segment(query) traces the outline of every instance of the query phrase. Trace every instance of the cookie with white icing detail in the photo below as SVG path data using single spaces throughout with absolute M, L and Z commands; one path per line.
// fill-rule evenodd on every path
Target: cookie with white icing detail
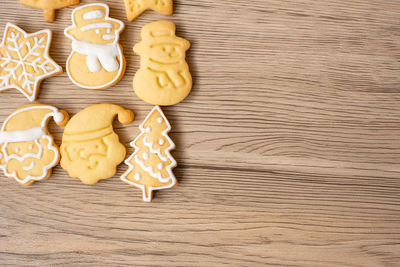
M 14 179 L 22 185 L 30 185 L 36 181 L 41 181 L 50 177 L 53 167 L 57 165 L 60 159 L 59 149 L 46 127 L 52 117 L 59 126 L 64 126 L 67 122 L 69 118 L 67 111 L 59 110 L 53 106 L 37 104 L 25 106 L 18 109 L 9 116 L 4 122 L 0 132 L 0 167 L 6 176 Z
M 54 61 L 49 55 L 52 34 L 50 30 L 43 30 L 29 34 L 20 28 L 8 22 L 5 29 L 3 40 L 0 46 L 0 92 L 15 88 L 31 101 L 35 100 L 39 91 L 40 84 L 43 79 L 62 73 L 62 68 L 54 62 Z
M 72 40 L 72 52 L 69 57 L 67 63 L 67 72 L 72 82 L 80 87 L 90 89 L 104 89 L 110 87 L 115 84 L 122 78 L 126 68 L 126 64 L 121 45 L 119 43 L 120 34 L 124 28 L 123 22 L 109 17 L 109 7 L 105 4 L 99 4 L 90 4 L 78 7 L 73 11 L 72 16 L 73 25 L 64 30 L 65 35 Z
M 172 171 L 172 169 L 178 165 L 170 153 L 175 147 L 175 145 L 168 135 L 171 127 L 167 119 L 159 106 L 155 106 L 144 121 L 140 126 L 141 133 L 131 144 L 135 151 L 125 162 L 130 168 L 121 176 L 121 180 L 125 182 L 141 189 L 143 194 L 143 200 L 146 202 L 151 202 L 154 190 L 158 190 L 170 188 L 176 185 L 177 181 Z

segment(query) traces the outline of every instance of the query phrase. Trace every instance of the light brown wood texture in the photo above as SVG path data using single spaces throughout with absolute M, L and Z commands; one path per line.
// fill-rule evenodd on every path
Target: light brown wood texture
M 132 51 L 133 45 L 140 41 L 140 28 L 149 22 L 165 19 L 175 21 L 179 35 L 193 43 L 187 57 L 194 79 L 193 91 L 187 99 L 177 105 L 163 108 L 173 127 L 170 137 L 178 144 L 173 154 L 180 165 L 174 171 L 179 182 L 178 187 L 158 192 L 152 204 L 143 204 L 139 190 L 122 182 L 118 177 L 128 168 L 122 163 L 115 177 L 90 186 L 70 178 L 58 165 L 50 179 L 26 188 L 2 175 L 0 181 L 0 265 L 61 266 L 266 266 L 399 266 L 400 252 L 400 0 L 326 0 L 272 1 L 268 0 L 176 1 L 174 16 L 165 16 L 149 10 L 129 24 L 126 19 L 123 0 L 108 1 L 112 16 L 127 23 L 121 41 L 127 61 L 127 71 L 120 83 L 105 91 L 94 91 L 77 88 L 64 74 L 44 80 L 37 102 L 52 104 L 73 114 L 91 104 L 103 102 L 115 103 L 134 110 L 137 116 L 135 122 L 128 126 L 115 123 L 116 131 L 127 146 L 139 132 L 138 127 L 152 107 L 135 96 L 131 84 L 140 59 Z M 73 7 L 57 10 L 55 23 L 43 22 L 42 11 L 19 5 L 17 0 L 0 0 L 0 33 L 8 22 L 12 22 L 31 33 L 48 27 L 54 34 L 51 56 L 63 67 L 71 50 L 71 43 L 62 32 L 70 23 Z M 17 107 L 29 103 L 22 94 L 12 90 L 0 94 L 0 123 Z M 59 145 L 62 137 L 62 129 L 51 122 L 51 129 Z

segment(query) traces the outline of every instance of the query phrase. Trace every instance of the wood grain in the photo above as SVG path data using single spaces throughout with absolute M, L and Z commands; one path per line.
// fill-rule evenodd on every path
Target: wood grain
M 121 38 L 128 65 L 124 78 L 115 86 L 105 91 L 91 91 L 78 88 L 71 83 L 65 74 L 45 80 L 41 88 L 38 101 L 65 109 L 73 114 L 92 103 L 111 102 L 133 109 L 137 115 L 136 121 L 127 127 L 116 124 L 117 130 L 126 146 L 138 133 L 138 126 L 152 107 L 140 101 L 132 91 L 131 83 L 140 59 L 133 54 L 132 46 L 139 41 L 140 28 L 151 20 L 170 19 L 178 25 L 178 35 L 192 41 L 192 46 L 188 58 L 194 79 L 194 90 L 184 102 L 164 109 L 173 127 L 171 135 L 178 147 L 173 154 L 180 166 L 174 170 L 180 183 L 178 187 L 158 193 L 152 204 L 142 204 L 139 191 L 117 179 L 127 166 L 121 165 L 117 176 L 89 187 L 70 177 L 58 166 L 50 180 L 25 188 L 8 178 L 0 179 L 0 265 L 61 266 L 223 266 L 380 266 L 400 266 L 400 0 L 325 0 L 273 1 L 267 0 L 175 1 L 175 15 L 168 17 L 149 11 L 127 26 Z M 4 30 L 5 22 L 11 22 L 31 32 L 46 28 L 53 30 L 54 37 L 51 55 L 64 69 L 71 47 L 70 41 L 63 35 L 63 29 L 70 24 L 71 7 L 57 11 L 55 23 L 49 24 L 42 21 L 42 11 L 22 6 L 15 0 L 0 0 L 0 32 Z M 28 102 L 23 96 L 15 91 L 0 93 L 0 118 L 1 122 L 15 109 Z M 126 22 L 123 1 L 107 1 L 111 8 L 111 16 Z M 63 130 L 52 123 L 51 129 L 59 145 Z

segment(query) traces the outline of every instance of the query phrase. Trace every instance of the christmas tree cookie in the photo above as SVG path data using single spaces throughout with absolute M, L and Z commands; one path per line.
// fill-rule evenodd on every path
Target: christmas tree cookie
M 170 188 L 176 185 L 177 181 L 172 171 L 177 164 L 169 152 L 175 148 L 173 141 L 169 138 L 168 133 L 171 129 L 169 122 L 163 113 L 160 107 L 155 106 L 144 121 L 140 126 L 141 133 L 130 145 L 135 148 L 135 152 L 124 162 L 130 167 L 121 177 L 122 181 L 135 186 L 141 189 L 143 194 L 143 201 L 150 202 L 153 197 L 153 191 L 163 189 Z
M 59 150 L 48 130 L 47 125 L 52 117 L 59 126 L 64 126 L 67 122 L 69 118 L 68 113 L 48 105 L 28 105 L 18 109 L 9 116 L 4 122 L 0 132 L 0 169 L 2 169 L 7 177 L 13 178 L 22 185 L 30 185 L 35 182 L 47 179 L 51 174 L 52 168 L 57 165 L 60 159 Z
M 126 153 L 126 149 L 124 145 L 119 142 L 119 138 L 113 129 L 113 122 L 115 117 L 118 116 L 118 120 L 123 124 L 130 124 L 134 119 L 134 113 L 120 106 L 111 104 L 98 104 L 90 106 L 73 116 L 66 126 L 62 140 L 61 151 L 62 158 L 61 163 L 62 168 L 68 171 L 69 175 L 74 178 L 79 178 L 84 184 L 94 184 L 101 180 L 112 177 L 116 172 L 116 167 L 124 160 Z
M 46 22 L 53 22 L 55 19 L 55 10 L 70 6 L 79 4 L 79 0 L 20 0 L 20 3 L 24 5 L 36 8 L 41 9 L 44 11 L 44 17 Z
M 62 68 L 53 61 L 49 56 L 49 52 L 51 41 L 51 30 L 43 30 L 32 34 L 28 34 L 20 28 L 10 23 L 7 23 L 2 43 L 0 45 L 0 92 L 12 89 L 17 89 L 31 101 L 36 99 L 41 81 L 46 78 L 62 73 Z

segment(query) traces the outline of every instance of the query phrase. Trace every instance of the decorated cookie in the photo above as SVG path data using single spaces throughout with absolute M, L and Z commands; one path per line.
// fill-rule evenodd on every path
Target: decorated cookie
M 58 164 L 60 158 L 58 146 L 55 143 L 47 128 L 47 124 L 52 117 L 59 126 L 64 126 L 67 122 L 69 117 L 67 112 L 59 110 L 53 106 L 43 105 L 29 105 L 18 109 L 5 120 L 0 132 L 0 169 L 2 169 L 7 177 L 13 178 L 22 185 L 30 185 L 35 182 L 47 179 L 51 174 L 52 168 Z
M 130 167 L 121 177 L 122 181 L 135 186 L 141 189 L 143 193 L 143 200 L 149 203 L 152 199 L 154 190 L 166 189 L 174 186 L 178 183 L 172 171 L 177 164 L 169 152 L 175 148 L 173 141 L 169 138 L 168 133 L 172 128 L 159 106 L 155 106 L 144 121 L 140 126 L 141 133 L 130 145 L 135 148 L 135 152 L 124 162 Z
M 148 9 L 151 9 L 165 15 L 171 15 L 173 12 L 173 0 L 124 0 L 126 9 L 127 18 L 129 21 L 133 21 L 135 19 L 141 14 Z
M 31 102 L 36 99 L 41 81 L 46 78 L 62 73 L 62 68 L 53 61 L 49 55 L 49 49 L 51 41 L 51 30 L 43 30 L 32 34 L 28 34 L 18 27 L 10 23 L 7 23 L 2 43 L 0 45 L 0 92 L 12 89 L 16 89 L 26 96 Z
M 73 116 L 67 125 L 64 132 L 61 148 L 61 167 L 68 171 L 69 175 L 74 178 L 79 178 L 84 184 L 95 184 L 100 180 L 112 177 L 116 172 L 116 167 L 124 160 L 126 153 L 126 149 L 124 145 L 119 142 L 119 137 L 113 130 L 113 120 L 117 115 L 119 121 L 124 124 L 130 124 L 134 119 L 134 113 L 117 105 L 109 104 L 99 104 L 90 106 Z
M 72 52 L 67 61 L 67 71 L 71 81 L 80 87 L 90 89 L 105 89 L 117 83 L 122 77 L 125 71 L 126 64 L 119 41 L 120 33 L 124 28 L 124 24 L 120 21 L 115 19 L 109 18 L 109 7 L 105 4 L 88 4 L 75 9 L 72 14 L 73 25 L 69 27 L 65 30 L 65 35 L 72 40 Z
M 173 105 L 178 103 L 185 99 L 190 92 L 192 87 L 192 77 L 189 71 L 189 67 L 185 60 L 186 52 L 190 47 L 190 43 L 186 40 L 175 35 L 175 26 L 172 22 L 164 21 L 159 21 L 148 24 L 144 26 L 141 32 L 142 41 L 134 46 L 134 52 L 141 56 L 140 67 L 135 76 L 133 82 L 133 88 L 138 97 L 148 103 L 155 105 Z
M 53 22 L 55 19 L 55 10 L 63 8 L 69 6 L 79 4 L 79 0 L 20 0 L 20 3 L 24 5 L 36 8 L 41 9 L 44 11 L 44 17 L 46 22 Z

